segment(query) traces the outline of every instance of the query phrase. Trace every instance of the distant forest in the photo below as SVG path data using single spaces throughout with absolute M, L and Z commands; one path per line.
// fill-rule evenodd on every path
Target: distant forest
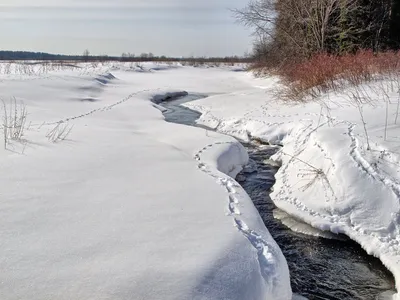
M 248 57 L 231 56 L 227 57 L 181 57 L 181 58 L 161 56 L 156 56 L 151 53 L 143 53 L 137 56 L 134 54 L 128 53 L 124 53 L 120 56 L 106 56 L 108 55 L 96 56 L 90 55 L 89 51 L 86 50 L 82 55 L 72 55 L 52 54 L 40 52 L 16 51 L 0 51 L 0 60 L 14 61 L 21 60 L 34 60 L 41 61 L 45 60 L 52 61 L 122 61 L 130 62 L 149 61 L 190 61 L 192 60 L 198 62 L 225 62 L 229 63 L 238 62 L 250 62 L 252 58 Z
M 38 52 L 16 51 L 0 51 L 0 60 L 74 60 L 83 59 L 83 56 L 73 56 L 63 55 L 53 54 Z

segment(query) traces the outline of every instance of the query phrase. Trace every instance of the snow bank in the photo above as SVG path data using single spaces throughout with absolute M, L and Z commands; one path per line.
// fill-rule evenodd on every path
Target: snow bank
M 307 235 L 325 238 L 326 239 L 344 240 L 348 239 L 344 236 L 340 236 L 336 234 L 332 233 L 328 231 L 323 231 L 313 227 L 306 223 L 300 221 L 294 218 L 285 212 L 279 209 L 274 209 L 273 214 L 274 218 L 280 220 L 285 226 L 289 228 L 293 231 Z
M 248 157 L 242 146 L 233 138 L 201 129 L 167 123 L 151 101 L 152 96 L 174 91 L 197 91 L 211 95 L 232 91 L 232 82 L 244 87 L 233 72 L 188 68 L 167 69 L 150 73 L 130 72 L 128 64 L 82 64 L 79 68 L 50 70 L 45 74 L 2 74 L 0 85 L 0 97 L 6 101 L 12 97 L 24 102 L 29 112 L 25 132 L 21 140 L 9 141 L 6 149 L 0 149 L 0 194 L 0 295 L 6 299 L 252 299 L 290 299 L 292 295 L 285 258 L 265 227 L 251 200 L 232 178 L 246 164 Z M 101 79 L 108 80 L 94 101 L 71 101 L 82 97 L 82 87 L 97 80 L 99 74 L 107 74 Z M 67 138 L 54 143 L 45 136 L 62 123 L 73 127 Z
M 368 253 L 379 258 L 395 276 L 398 290 L 400 282 L 400 172 L 400 127 L 396 123 L 396 111 L 398 100 L 397 90 L 391 89 L 392 83 L 383 81 L 375 83 L 372 87 L 364 86 L 357 90 L 346 90 L 339 94 L 326 94 L 316 101 L 308 103 L 289 103 L 276 100 L 275 96 L 279 85 L 276 78 L 258 79 L 251 79 L 248 74 L 239 74 L 242 80 L 252 86 L 242 90 L 197 101 L 185 105 L 204 113 L 198 123 L 247 141 L 253 138 L 284 146 L 273 158 L 282 165 L 276 176 L 276 183 L 271 197 L 278 208 L 318 229 L 338 234 L 342 233 L 359 243 Z M 362 104 L 360 109 L 351 99 L 357 92 L 362 91 L 362 97 L 370 99 L 372 105 Z M 365 121 L 370 145 L 368 149 L 362 117 Z M 389 113 L 386 123 L 386 108 Z

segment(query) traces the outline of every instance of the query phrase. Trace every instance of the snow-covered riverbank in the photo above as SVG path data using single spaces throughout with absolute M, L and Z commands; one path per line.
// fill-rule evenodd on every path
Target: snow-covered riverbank
M 7 149 L 0 150 L 1 177 L 0 224 L 0 294 L 2 299 L 252 299 L 291 299 L 291 292 L 286 261 L 267 230 L 248 196 L 230 176 L 234 177 L 248 159 L 244 148 L 233 138 L 199 129 L 166 123 L 160 111 L 154 108 L 150 100 L 153 96 L 175 91 L 201 92 L 207 95 L 227 94 L 252 87 L 236 73 L 226 69 L 171 68 L 167 66 L 139 69 L 124 65 L 92 66 L 88 64 L 38 75 L 13 74 L 1 75 L 0 94 L 10 112 L 10 98 L 15 97 L 17 103 L 23 102 L 28 112 L 23 135 L 7 142 Z
M 400 278 L 400 221 L 399 216 L 400 160 L 400 126 L 396 124 L 396 114 L 398 99 L 397 91 L 389 81 L 380 81 L 358 89 L 349 88 L 338 94 L 331 93 L 321 96 L 318 100 L 307 103 L 294 103 L 280 101 L 276 94 L 279 83 L 276 78 L 253 79 L 249 74 L 242 73 L 242 79 L 255 87 L 223 95 L 218 95 L 187 104 L 189 108 L 201 111 L 203 114 L 198 123 L 215 129 L 219 132 L 230 134 L 245 141 L 252 137 L 274 144 L 280 144 L 284 148 L 273 158 L 283 164 L 276 177 L 277 182 L 271 195 L 272 199 L 279 208 L 319 229 L 347 235 L 360 244 L 368 253 L 378 257 L 395 276 L 398 285 Z M 363 103 L 359 105 L 354 103 L 354 96 Z

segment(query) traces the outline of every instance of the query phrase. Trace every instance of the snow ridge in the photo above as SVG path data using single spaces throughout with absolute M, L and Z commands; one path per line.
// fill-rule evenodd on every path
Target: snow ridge
M 261 274 L 270 287 L 271 286 L 275 285 L 276 277 L 271 276 L 271 274 L 276 274 L 275 270 L 276 268 L 276 263 L 271 252 L 269 251 L 269 247 L 266 241 L 259 235 L 254 231 L 249 229 L 247 225 L 242 221 L 234 217 L 235 224 L 239 231 L 248 239 L 252 246 L 256 249 L 258 257 L 258 261 L 260 266 L 260 270 Z
M 244 221 L 240 219 L 241 213 L 240 208 L 240 198 L 237 190 L 242 189 L 240 185 L 230 178 L 220 176 L 211 170 L 210 166 L 203 162 L 202 163 L 201 155 L 210 148 L 220 145 L 227 144 L 237 144 L 234 142 L 215 142 L 217 143 L 207 145 L 195 154 L 194 158 L 198 163 L 198 168 L 208 175 L 217 180 L 217 183 L 226 189 L 228 196 L 227 216 L 231 216 L 233 219 L 233 224 L 238 230 L 249 242 L 256 252 L 261 276 L 263 277 L 267 287 L 274 287 L 279 286 L 279 275 L 277 263 L 274 257 L 275 255 L 273 249 L 271 252 L 271 245 L 255 231 L 249 228 L 249 227 Z M 277 299 L 288 299 L 283 295 L 276 295 Z

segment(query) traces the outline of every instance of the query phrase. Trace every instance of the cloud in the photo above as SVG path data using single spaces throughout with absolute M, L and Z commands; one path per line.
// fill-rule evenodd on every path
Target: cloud
M 34 3 L 26 0 L 0 0 L 0 20 L 17 20 L 21 21 L 28 20 L 68 20 L 72 21 L 77 20 L 113 20 L 117 21 L 130 20 L 150 20 L 163 22 L 170 20 L 172 23 L 178 20 L 182 22 L 186 21 L 190 23 L 193 21 L 197 22 L 214 20 L 215 23 L 220 22 L 232 21 L 231 16 L 226 5 L 235 3 L 234 0 L 227 1 L 225 0 L 214 1 L 176 0 L 86 0 L 61 0 L 57 1 L 51 0 L 36 0 Z
M 35 0 L 34 2 L 30 0 L 1 0 L 0 7 L 22 7 L 26 8 L 33 7 L 39 8 L 48 7 L 68 7 L 72 8 L 93 7 L 99 8 L 101 7 L 105 8 L 109 7 L 120 8 L 157 8 L 166 7 L 174 8 L 185 7 L 189 8 L 210 7 L 218 8 L 227 7 L 243 6 L 246 2 L 242 0 L 204 0 L 200 1 L 196 0 L 60 0 L 56 1 L 52 0 Z
M 240 54 L 249 48 L 249 33 L 235 23 L 228 8 L 243 6 L 247 0 L 33 0 L 0 0 L 0 32 L 1 48 L 8 50 L 18 50 L 24 49 L 66 53 L 80 53 L 87 47 L 94 53 L 118 54 L 124 52 L 150 52 L 169 55 L 219 55 Z

